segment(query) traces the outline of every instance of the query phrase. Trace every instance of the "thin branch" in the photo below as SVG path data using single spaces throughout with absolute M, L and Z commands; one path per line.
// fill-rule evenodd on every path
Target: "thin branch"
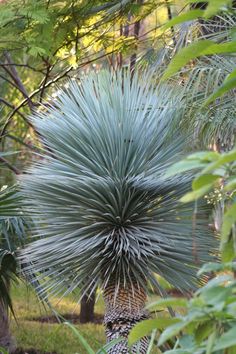
M 4 70 L 8 73 L 15 83 L 19 89 L 22 93 L 25 98 L 27 98 L 29 107 L 33 112 L 34 106 L 34 105 L 31 99 L 30 99 L 26 89 L 21 80 L 15 67 L 16 66 L 10 66 L 10 69 L 6 67 L 3 66 Z M 5 56 L 8 63 L 13 64 L 11 58 L 10 54 L 7 52 L 5 52 Z
M 41 103 L 43 99 L 44 93 L 46 86 L 47 82 L 49 78 L 52 67 L 49 63 L 47 65 L 46 74 L 41 85 L 39 86 L 43 88 L 42 89 L 40 95 L 39 102 Z
M 4 135 L 8 125 L 13 117 L 19 110 L 21 108 L 28 102 L 28 98 L 25 98 L 9 115 L 3 128 L 1 134 L 1 136 Z M 48 82 L 44 87 L 46 88 L 55 83 L 64 77 L 71 71 L 73 70 L 73 67 L 69 67 L 63 74 L 59 75 L 54 79 Z M 36 95 L 41 92 L 42 88 L 43 87 L 39 87 L 39 88 L 32 92 L 29 96 L 30 99 L 34 97 Z
M 29 149 L 33 151 L 35 151 L 40 152 L 40 148 L 32 144 L 33 145 L 24 142 L 24 141 L 13 135 L 9 134 L 8 135 L 7 133 L 6 138 L 10 138 L 10 139 L 14 140 L 22 145 L 23 145 Z
M 0 97 L 0 103 L 2 103 L 11 108 L 14 110 L 16 107 L 12 104 L 4 99 L 5 98 Z M 18 111 L 16 113 L 20 115 L 26 122 L 29 126 L 34 129 L 34 126 L 32 124 L 22 112 Z
M 45 75 L 45 72 L 42 70 L 37 69 L 27 64 L 10 63 L 9 63 L 0 63 L 0 66 L 3 66 L 1 67 L 6 66 L 4 67 L 9 66 L 21 67 L 25 68 L 30 69 L 35 72 L 40 73 L 44 75 Z
M 132 74 L 134 72 L 134 68 L 136 63 L 137 55 L 138 44 L 137 44 L 139 37 L 140 28 L 141 24 L 141 20 L 139 18 L 139 20 L 135 22 L 134 27 L 134 36 L 136 40 L 135 51 L 136 52 L 131 55 L 130 64 L 130 70 Z M 137 4 L 141 5 L 143 4 L 143 0 L 137 0 Z
M 16 84 L 7 78 L 3 75 L 0 74 L 0 78 L 1 78 L 5 81 L 7 82 L 12 86 L 18 90 L 19 90 L 19 89 Z
M 21 101 L 21 102 L 9 115 L 4 126 L 0 135 L 0 137 L 4 135 L 9 124 L 14 115 L 27 103 L 28 99 L 25 99 Z M 46 86 L 45 84 L 45 89 L 49 87 L 53 84 L 59 81 L 63 78 L 67 76 L 71 71 L 76 70 L 72 67 L 69 67 L 64 73 L 57 76 L 53 79 L 47 82 Z M 115 52 L 116 51 L 111 51 L 111 52 L 103 54 L 100 56 L 92 59 L 81 64 L 79 67 L 80 68 L 86 65 L 93 63 L 93 62 L 103 58 Z M 43 87 L 41 85 L 39 88 L 32 92 L 29 96 L 30 100 L 32 98 L 39 93 L 40 93 Z M 78 69 L 79 68 L 75 69 L 78 70 Z
M 0 156 L 0 162 L 2 162 L 4 164 L 12 171 L 17 175 L 19 175 L 21 173 L 19 169 L 18 169 L 7 161 L 5 158 Z
M 172 19 L 172 15 L 171 8 L 170 4 L 168 0 L 165 0 L 166 2 L 167 11 L 168 15 L 168 20 L 171 20 Z M 173 42 L 174 45 L 176 46 L 177 43 L 175 35 L 175 31 L 173 26 L 171 26 L 171 30 Z

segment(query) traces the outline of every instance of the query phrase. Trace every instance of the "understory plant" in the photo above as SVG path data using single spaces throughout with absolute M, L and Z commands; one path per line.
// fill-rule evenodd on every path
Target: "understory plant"
M 15 348 L 15 344 L 10 332 L 9 323 L 9 311 L 13 311 L 12 303 L 10 295 L 10 290 L 11 282 L 16 280 L 18 275 L 17 268 L 17 262 L 16 251 L 18 247 L 24 244 L 26 237 L 26 231 L 28 228 L 28 224 L 23 216 L 21 208 L 21 197 L 18 190 L 15 186 L 12 187 L 2 186 L 0 193 L 0 346 L 11 352 Z
M 196 286 L 196 272 L 199 265 L 212 259 L 212 252 L 215 246 L 215 240 L 209 226 L 210 207 L 204 199 L 199 202 L 197 212 L 192 216 L 194 203 L 181 204 L 178 199 L 189 190 L 191 183 L 191 175 L 166 177 L 166 170 L 182 157 L 190 140 L 178 130 L 173 131 L 172 122 L 182 118 L 185 101 L 166 85 L 156 85 L 150 73 L 131 75 L 123 70 L 115 73 L 108 72 L 92 73 L 78 81 L 71 82 L 50 106 L 44 108 L 32 117 L 32 121 L 42 139 L 43 153 L 23 177 L 21 181 L 26 210 L 34 220 L 35 225 L 34 234 L 38 239 L 27 246 L 21 255 L 21 261 L 30 264 L 29 271 L 34 271 L 46 297 L 66 294 L 79 287 L 89 294 L 98 284 L 103 291 L 105 303 L 105 327 L 108 343 L 114 339 L 122 337 L 122 341 L 113 346 L 108 353 L 128 353 L 127 338 L 131 328 L 138 322 L 149 317 L 145 304 L 148 286 L 161 290 L 155 274 L 160 275 L 180 290 L 190 290 Z M 149 340 L 145 337 L 131 348 L 131 353 L 146 353 Z
M 185 159 L 175 164 L 168 172 L 169 176 L 176 172 L 181 173 L 194 169 L 196 172 L 196 176 L 193 180 L 192 185 L 192 191 L 183 196 L 180 200 L 184 203 L 191 201 L 198 203 L 198 199 L 204 196 L 207 201 L 214 204 L 217 211 L 220 202 L 221 217 L 216 218 L 216 227 L 219 228 L 221 238 L 220 247 L 221 263 L 211 263 L 205 264 L 199 272 L 199 275 L 206 274 L 210 279 L 207 284 L 199 289 L 191 300 L 182 303 L 186 309 L 186 314 L 178 319 L 178 323 L 166 328 L 160 337 L 159 342 L 160 345 L 170 338 L 178 334 L 182 331 L 182 334 L 176 343 L 174 349 L 167 352 L 169 354 L 209 354 L 213 353 L 222 354 L 234 354 L 236 350 L 236 339 L 235 335 L 236 331 L 236 282 L 235 278 L 236 266 L 235 262 L 236 256 L 236 235 L 235 231 L 236 215 L 236 201 L 235 197 L 236 185 L 236 148 L 224 153 L 208 151 L 190 155 Z

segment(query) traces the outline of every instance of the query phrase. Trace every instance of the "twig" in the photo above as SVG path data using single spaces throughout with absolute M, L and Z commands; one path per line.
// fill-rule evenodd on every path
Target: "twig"
M 0 161 L 3 163 L 12 171 L 17 175 L 19 175 L 21 173 L 19 169 L 18 169 L 7 161 L 5 158 L 0 156 Z
M 1 135 L 1 136 L 4 135 L 8 125 L 13 117 L 19 110 L 21 108 L 28 102 L 28 98 L 23 99 L 20 104 L 10 113 L 2 130 Z M 73 67 L 69 67 L 62 75 L 58 75 L 55 79 L 53 79 L 47 83 L 44 87 L 46 88 L 55 83 L 64 77 L 72 70 L 73 70 Z M 34 97 L 36 95 L 41 92 L 42 88 L 43 87 L 39 87 L 39 88 L 32 92 L 29 96 L 30 99 Z
M 37 146 L 29 144 L 26 143 L 17 137 L 13 135 L 9 134 L 7 134 L 6 137 L 16 141 L 20 143 L 22 145 L 23 145 L 29 149 L 33 151 L 37 151 L 40 152 L 40 148 L 37 147 Z
M 47 65 L 46 74 L 41 85 L 39 86 L 43 88 L 42 89 L 40 95 L 39 101 L 40 103 L 42 102 L 45 89 L 48 79 L 50 75 L 51 68 L 52 68 L 50 64 L 48 62 Z
M 33 125 L 22 112 L 18 111 L 16 113 L 20 115 L 26 122 L 29 126 L 34 129 L 34 126 Z M 14 110 L 15 108 L 15 106 L 9 102 L 5 100 L 6 99 L 0 97 L 0 103 L 2 103 L 11 108 Z
M 165 0 L 166 2 L 167 11 L 168 15 L 168 19 L 170 20 L 172 19 L 172 15 L 171 8 L 170 4 L 168 0 Z M 175 35 L 175 31 L 173 26 L 171 26 L 171 30 L 172 34 L 173 44 L 176 46 L 177 43 Z
M 130 70 L 132 74 L 134 72 L 134 68 L 136 63 L 137 55 L 138 44 L 137 44 L 139 37 L 140 28 L 141 24 L 141 20 L 139 20 L 135 22 L 134 27 L 134 36 L 136 40 L 135 51 L 136 52 L 131 55 L 130 64 Z M 143 4 L 143 0 L 137 0 L 137 4 L 141 5 Z
M 44 75 L 45 75 L 45 72 L 42 70 L 37 69 L 27 64 L 10 63 L 9 63 L 0 63 L 0 66 L 3 66 L 1 67 L 6 66 L 4 67 L 9 66 L 21 67 L 25 68 L 30 69 L 33 71 L 41 73 Z
M 30 99 L 26 89 L 21 80 L 15 67 L 16 66 L 10 66 L 10 69 L 6 67 L 3 66 L 4 70 L 8 73 L 24 96 L 28 101 L 29 108 L 30 108 L 32 112 L 34 108 L 34 105 L 31 99 Z M 13 64 L 11 58 L 10 54 L 7 52 L 5 52 L 5 56 L 7 61 L 9 64 Z

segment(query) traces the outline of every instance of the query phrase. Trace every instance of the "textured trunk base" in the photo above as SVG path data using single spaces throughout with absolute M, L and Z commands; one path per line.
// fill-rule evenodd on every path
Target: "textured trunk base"
M 6 309 L 0 301 L 0 347 L 4 348 L 5 349 L 10 353 L 12 353 L 16 348 L 15 342 L 12 337 L 10 333 L 9 326 L 9 322 L 8 315 Z
M 139 343 L 133 346 L 129 352 L 128 348 L 127 339 L 130 331 L 136 323 L 148 318 L 148 314 L 144 309 L 146 298 L 146 291 L 137 285 L 132 287 L 127 285 L 126 288 L 120 287 L 117 289 L 114 284 L 109 284 L 104 291 L 104 297 L 106 309 L 104 321 L 106 331 L 107 341 L 108 343 L 113 340 L 121 337 L 125 339 L 113 346 L 108 352 L 110 354 L 125 354 L 130 353 L 135 354 L 139 353 L 142 354 L 146 354 L 148 346 L 148 338 L 146 337 L 142 338 Z

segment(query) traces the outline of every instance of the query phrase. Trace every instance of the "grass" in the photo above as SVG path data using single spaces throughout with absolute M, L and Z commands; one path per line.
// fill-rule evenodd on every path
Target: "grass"
M 17 342 L 18 347 L 26 349 L 32 348 L 44 351 L 54 351 L 58 354 L 85 354 L 85 350 L 72 330 L 62 323 L 43 323 L 34 319 L 43 316 L 50 316 L 51 312 L 43 307 L 38 300 L 31 289 L 20 283 L 12 288 L 12 292 L 13 304 L 17 321 L 12 318 L 11 323 L 12 332 Z M 90 323 L 88 324 L 76 324 L 75 327 L 95 351 L 105 344 L 105 336 L 103 324 L 96 324 Z M 51 301 L 56 310 L 61 314 L 72 313 L 79 314 L 80 310 L 80 306 L 72 295 L 62 299 L 55 298 Z M 104 303 L 100 296 L 95 306 L 95 313 L 100 315 L 104 313 Z M 149 300 L 151 303 L 157 296 L 153 296 Z M 158 350 L 153 350 L 152 354 L 158 353 Z

